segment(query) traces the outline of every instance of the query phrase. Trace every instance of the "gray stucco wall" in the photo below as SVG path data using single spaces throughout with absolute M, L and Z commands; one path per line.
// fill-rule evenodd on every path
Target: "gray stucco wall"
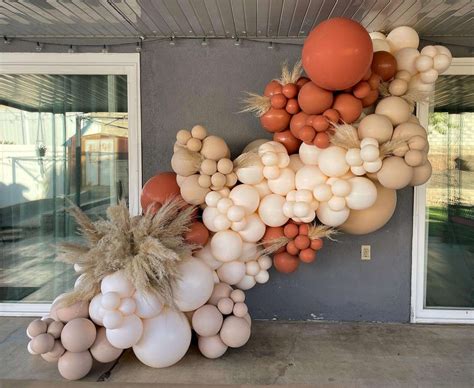
M 261 92 L 268 81 L 278 76 L 281 63 L 286 60 L 293 64 L 299 57 L 301 48 L 297 46 L 283 46 L 268 50 L 266 44 L 246 41 L 239 47 L 234 46 L 232 41 L 211 41 L 208 47 L 201 47 L 199 41 L 181 41 L 171 48 L 165 41 L 146 45 L 141 58 L 142 128 L 143 150 L 143 176 L 145 180 L 157 172 L 169 170 L 175 133 L 182 128 L 190 128 L 196 124 L 203 124 L 212 132 L 221 136 L 228 142 L 235 158 L 247 143 L 257 138 L 268 136 L 259 126 L 258 120 L 250 114 L 237 114 L 244 91 Z M 398 203 L 395 215 L 385 228 L 372 234 L 360 237 L 344 235 L 338 236 L 338 242 L 327 242 L 315 263 L 301 266 L 295 274 L 285 275 L 272 270 L 270 281 L 264 285 L 258 285 L 247 293 L 247 299 L 253 318 L 305 320 L 321 319 L 338 320 L 389 321 L 405 322 L 409 320 L 410 300 L 412 217 L 412 188 L 398 192 Z M 372 261 L 360 261 L 360 244 L 370 244 L 372 248 Z

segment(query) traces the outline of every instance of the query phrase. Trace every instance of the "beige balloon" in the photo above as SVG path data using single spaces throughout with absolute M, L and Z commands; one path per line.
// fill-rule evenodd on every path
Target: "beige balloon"
M 400 189 L 405 187 L 410 184 L 413 177 L 413 168 L 409 166 L 405 163 L 404 159 L 399 157 L 394 156 L 384 159 L 382 167 L 377 174 L 378 181 L 385 187 L 392 189 Z
M 39 335 L 47 332 L 48 327 L 46 322 L 40 319 L 35 319 L 35 320 L 31 322 L 28 326 L 26 331 L 29 338 L 35 337 Z
M 50 334 L 44 333 L 34 337 L 31 341 L 31 350 L 38 354 L 48 353 L 49 352 L 53 349 L 54 345 L 54 338 Z
M 378 114 L 371 114 L 362 119 L 359 125 L 358 130 L 358 134 L 360 139 L 367 138 L 373 138 L 377 140 L 380 144 L 385 142 L 389 140 L 392 136 L 393 130 L 393 126 L 391 122 L 387 116 Z
M 412 137 L 419 136 L 425 139 L 427 138 L 427 133 L 425 129 L 420 125 L 416 123 L 410 122 L 405 122 L 395 127 L 392 138 L 395 139 L 403 139 L 409 141 Z
M 90 349 L 91 354 L 94 359 L 102 363 L 106 363 L 111 362 L 115 360 L 122 354 L 123 350 L 115 347 L 111 345 L 106 336 L 106 330 L 104 327 L 100 327 L 97 332 L 96 338 L 93 344 Z
M 213 291 L 207 303 L 217 306 L 218 303 L 220 299 L 230 297 L 232 290 L 233 290 L 231 286 L 225 283 L 220 282 L 222 283 L 219 283 L 215 284 Z
M 204 188 L 199 185 L 199 175 L 195 174 L 190 176 L 183 180 L 181 184 L 180 189 L 181 195 L 186 202 L 193 205 L 199 205 L 205 202 L 205 198 L 206 194 L 210 191 L 208 188 Z
M 47 353 L 41 355 L 43 359 L 44 359 L 48 362 L 55 362 L 64 354 L 65 350 L 60 340 L 56 340 L 53 347 L 51 351 Z
M 220 336 L 223 343 L 228 346 L 233 348 L 237 348 L 242 346 L 246 344 L 250 337 L 251 332 L 250 327 L 245 318 L 241 318 L 231 315 L 225 319 L 220 332 Z
M 82 378 L 86 376 L 90 371 L 92 367 L 93 361 L 92 357 L 89 351 L 79 352 L 74 352 L 66 351 L 60 358 L 58 362 L 58 369 L 62 377 L 68 380 L 77 380 Z
M 61 334 L 61 341 L 65 349 L 72 352 L 82 352 L 88 349 L 94 343 L 96 336 L 96 330 L 95 326 L 91 320 L 83 318 L 77 318 L 67 323 L 64 327 Z
M 201 160 L 199 153 L 195 152 L 191 152 L 185 149 L 180 149 L 174 153 L 171 160 L 171 165 L 174 172 L 179 175 L 186 177 L 196 173 L 199 169 Z
M 207 358 L 211 359 L 215 359 L 220 357 L 228 350 L 228 346 L 223 343 L 219 335 L 213 335 L 215 336 L 206 337 L 200 336 L 198 339 L 198 347 L 201 353 Z
M 55 339 L 58 339 L 59 338 L 64 327 L 64 324 L 60 321 L 52 321 L 48 326 L 47 333 L 52 335 Z
M 416 186 L 421 185 L 425 183 L 430 179 L 432 172 L 432 167 L 430 162 L 426 160 L 426 163 L 418 167 L 413 168 L 413 176 L 410 182 L 411 187 L 412 186 Z
M 338 228 L 347 234 L 360 235 L 371 233 L 383 227 L 392 217 L 395 211 L 397 200 L 396 190 L 386 188 L 376 181 L 375 183 L 377 190 L 377 198 L 375 203 L 369 208 L 362 210 L 351 210 L 350 214 L 346 222 Z
M 418 150 L 410 150 L 404 155 L 404 159 L 407 164 L 412 167 L 417 167 L 423 164 L 423 152 Z
M 53 302 L 50 313 L 51 317 L 55 320 L 59 320 L 63 322 L 68 322 L 73 319 L 80 318 L 87 318 L 89 313 L 89 303 L 83 301 L 77 302 L 69 306 L 65 307 L 61 307 L 61 302 L 64 294 L 57 297 Z
M 394 96 L 390 96 L 382 99 L 376 106 L 375 113 L 378 114 L 387 116 L 393 125 L 397 125 L 405 122 L 409 120 L 411 113 L 411 108 L 405 100 L 400 97 Z
M 221 137 L 211 135 L 205 138 L 202 142 L 201 154 L 207 159 L 211 159 L 217 161 L 223 158 L 230 158 L 230 151 L 225 141 Z

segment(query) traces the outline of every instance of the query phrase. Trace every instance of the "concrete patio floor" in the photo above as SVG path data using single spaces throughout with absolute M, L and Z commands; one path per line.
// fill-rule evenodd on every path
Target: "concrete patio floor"
M 49 364 L 40 357 L 29 355 L 26 349 L 27 340 L 25 329 L 31 318 L 6 318 L 0 318 L 0 387 L 28 387 L 99 386 L 106 382 L 109 387 L 129 387 L 132 383 L 155 384 L 188 386 L 193 385 L 261 385 L 278 384 L 291 386 L 300 385 L 320 386 L 429 387 L 433 386 L 470 387 L 474 386 L 474 327 L 457 325 L 420 325 L 364 323 L 296 322 L 253 321 L 252 337 L 244 348 L 230 350 L 219 360 L 209 360 L 201 356 L 193 344 L 187 355 L 175 366 L 164 369 L 154 369 L 141 364 L 129 350 L 114 364 L 96 364 L 89 375 L 79 383 L 68 384 L 60 377 L 55 364 Z

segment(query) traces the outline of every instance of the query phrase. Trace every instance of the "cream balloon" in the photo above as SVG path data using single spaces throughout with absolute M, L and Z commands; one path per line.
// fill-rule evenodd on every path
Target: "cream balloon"
M 301 190 L 303 189 L 312 191 L 318 185 L 325 182 L 327 178 L 327 176 L 323 174 L 319 167 L 311 165 L 308 165 L 303 167 L 296 173 L 295 178 L 295 185 L 296 189 Z
M 182 311 L 192 311 L 205 304 L 211 295 L 214 287 L 213 273 L 210 267 L 200 260 L 193 257 L 191 257 L 181 262 L 178 266 L 179 277 L 176 282 L 172 287 L 173 297 L 177 307 Z
M 335 211 L 331 210 L 327 202 L 322 202 L 317 210 L 317 216 L 320 222 L 328 226 L 336 227 L 344 223 L 347 219 L 349 217 L 350 211 L 347 207 L 340 211 Z
M 283 210 L 283 206 L 286 201 L 284 197 L 277 194 L 270 194 L 262 199 L 258 210 L 258 214 L 263 223 L 268 226 L 275 227 L 283 225 L 287 222 L 289 218 L 284 215 Z
M 217 208 L 209 206 L 204 209 L 202 216 L 202 220 L 207 229 L 212 232 L 218 232 L 219 230 L 214 223 L 214 220 L 220 215 L 221 215 Z
M 139 342 L 133 346 L 133 350 L 138 359 L 146 365 L 156 368 L 162 368 L 170 366 L 178 362 L 186 353 L 189 347 L 191 340 L 191 329 L 187 317 L 181 312 L 165 307 L 159 315 L 153 318 L 143 320 L 143 334 Z
M 382 99 L 377 105 L 375 111 L 376 114 L 383 115 L 387 116 L 393 125 L 397 125 L 405 122 L 409 120 L 411 113 L 411 108 L 405 100 L 400 97 L 394 96 L 390 96 Z
M 260 197 L 257 190 L 251 185 L 242 184 L 235 187 L 231 190 L 229 197 L 232 200 L 234 205 L 240 206 L 244 208 L 248 214 L 254 213 L 257 209 L 260 201 Z
M 246 225 L 243 229 L 238 232 L 240 235 L 243 241 L 248 242 L 258 242 L 262 238 L 265 233 L 266 229 L 265 225 L 257 214 L 254 213 L 246 217 Z
M 289 168 L 284 168 L 280 170 L 280 174 L 278 178 L 274 179 L 270 179 L 267 181 L 269 189 L 276 194 L 282 195 L 286 195 L 291 190 L 295 189 L 295 174 L 293 170 Z
M 123 271 L 117 271 L 109 275 L 105 276 L 102 280 L 101 285 L 101 291 L 103 295 L 109 292 L 115 292 L 122 298 L 131 297 L 135 290 L 133 284 L 128 280 Z
M 404 48 L 412 48 L 416 49 L 419 45 L 419 37 L 417 32 L 413 28 L 406 26 L 400 26 L 395 28 L 387 35 L 386 39 L 390 46 L 392 54 Z
M 308 165 L 317 165 L 318 163 L 318 158 L 323 149 L 318 148 L 318 147 L 313 145 L 309 145 L 305 143 L 300 144 L 299 152 L 299 156 L 303 164 Z
M 122 349 L 126 349 L 131 347 L 138 342 L 142 335 L 143 331 L 143 327 L 142 320 L 135 315 L 130 315 L 128 316 L 124 316 L 121 324 L 118 328 L 114 329 L 107 329 L 106 334 L 107 338 L 111 345 L 117 348 Z
M 288 167 L 296 173 L 298 170 L 304 166 L 304 164 L 301 159 L 299 154 L 293 154 L 291 155 L 290 156 L 290 162 L 288 166 Z
M 211 359 L 215 359 L 220 357 L 228 350 L 228 346 L 223 343 L 219 335 L 213 335 L 215 336 L 204 337 L 200 336 L 198 339 L 198 347 L 201 353 L 207 358 Z
M 408 82 L 404 80 L 400 79 L 395 79 L 390 82 L 389 87 L 389 93 L 394 96 L 401 96 L 405 94 L 407 92 L 408 88 Z
M 242 250 L 242 239 L 238 233 L 231 230 L 225 231 L 220 231 L 215 234 L 211 239 L 211 250 L 214 257 L 218 260 L 224 262 L 229 262 L 237 259 L 241 256 Z
M 136 308 L 135 313 L 138 317 L 143 318 L 151 318 L 159 314 L 163 307 L 163 303 L 158 296 L 149 292 L 137 290 L 134 294 L 133 298 L 136 304 Z
M 366 178 L 362 177 L 355 177 L 348 180 L 351 186 L 351 190 L 348 196 L 345 197 L 346 203 L 348 208 L 352 209 L 359 210 L 365 209 L 372 206 L 375 202 L 377 197 L 377 190 L 375 184 L 370 180 Z
M 350 167 L 345 160 L 346 150 L 341 147 L 335 146 L 330 146 L 322 151 L 319 156 L 319 168 L 324 175 L 331 177 L 339 177 L 347 173 Z
M 245 275 L 246 271 L 246 267 L 244 263 L 239 261 L 233 261 L 224 263 L 221 267 L 217 269 L 217 274 L 220 281 L 228 284 L 233 285 L 238 283 L 242 280 Z

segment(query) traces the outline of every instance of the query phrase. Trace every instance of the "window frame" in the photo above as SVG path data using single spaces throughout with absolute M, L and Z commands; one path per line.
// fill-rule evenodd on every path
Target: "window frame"
M 426 203 L 426 184 L 414 187 L 412 254 L 411 307 L 410 321 L 413 323 L 431 323 L 452 324 L 457 323 L 474 324 L 474 309 L 434 308 L 425 308 L 427 254 Z M 453 58 L 451 66 L 443 75 L 474 75 L 474 58 Z M 427 128 L 429 115 L 430 103 L 428 102 L 417 103 L 417 115 L 422 126 Z
M 0 53 L 0 74 L 44 74 L 95 75 L 127 75 L 127 96 L 129 129 L 128 144 L 129 190 L 129 207 L 131 215 L 136 215 L 141 212 L 140 197 L 142 182 L 141 120 L 140 91 L 140 53 Z M 45 303 L 0 303 L 0 316 L 40 316 L 49 312 L 51 304 Z

